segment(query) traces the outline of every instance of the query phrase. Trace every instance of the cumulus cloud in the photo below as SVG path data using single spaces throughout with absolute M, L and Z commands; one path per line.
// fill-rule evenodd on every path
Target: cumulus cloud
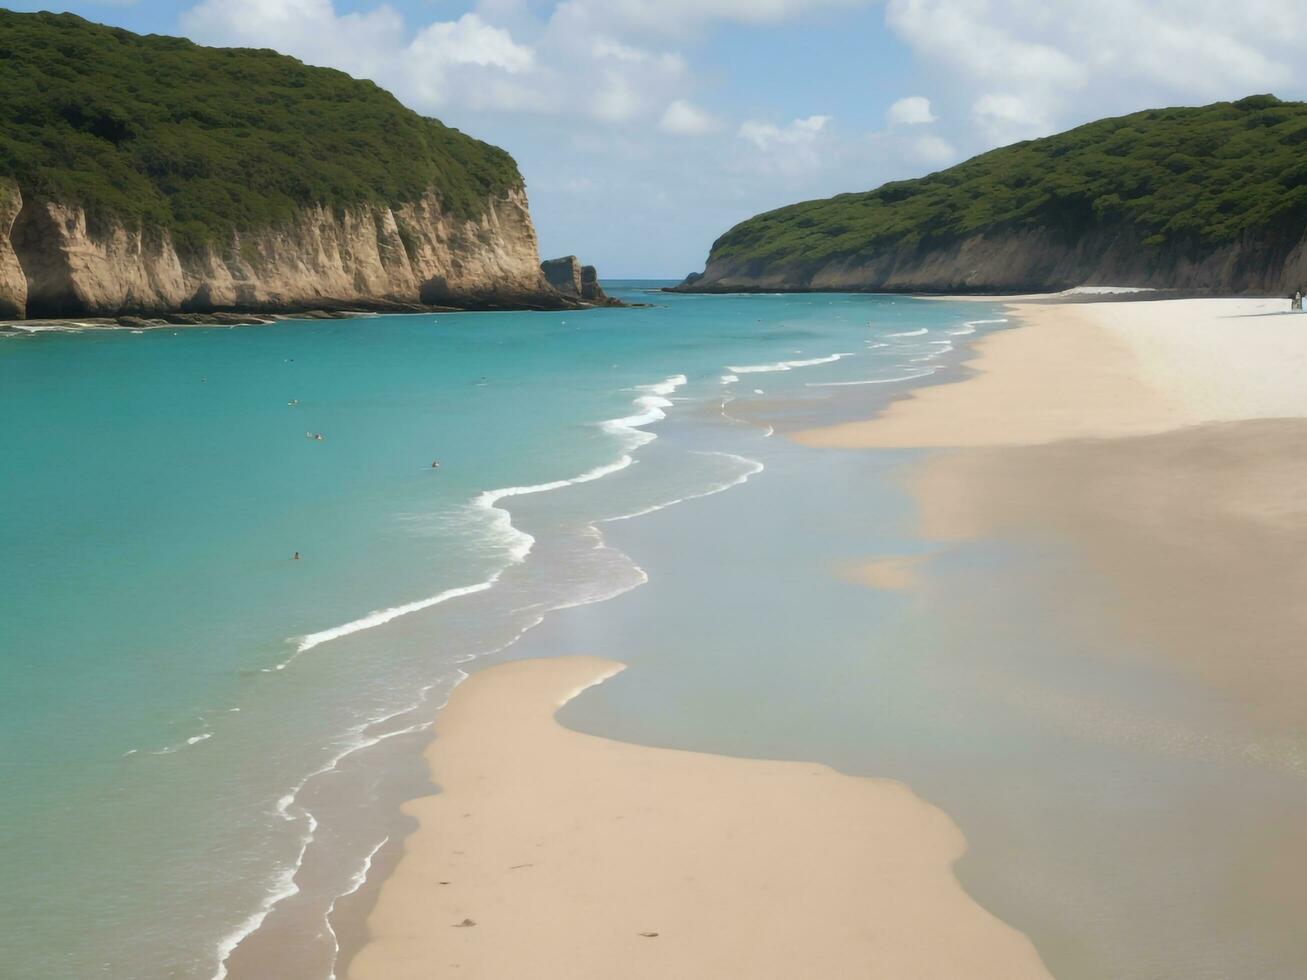
M 815 115 L 804 118 L 795 119 L 784 128 L 767 122 L 747 121 L 739 126 L 738 135 L 742 138 L 753 143 L 759 150 L 766 152 L 777 147 L 810 145 L 825 128 L 831 117 L 826 115 Z
M 946 165 L 956 161 L 958 157 L 958 151 L 952 144 L 938 136 L 929 134 L 914 138 L 910 144 L 910 154 L 916 160 L 931 167 L 937 167 Z
M 684 99 L 676 99 L 668 105 L 660 121 L 660 128 L 669 133 L 680 135 L 699 135 L 713 131 L 716 127 L 716 123 L 712 116 Z
M 893 103 L 887 111 L 887 119 L 891 124 L 906 125 L 916 125 L 933 123 L 937 118 L 932 111 L 929 99 L 921 96 L 909 96 L 900 99 Z
M 1049 133 L 1099 116 L 1167 104 L 1195 104 L 1285 88 L 1298 95 L 1307 81 L 1307 62 L 1300 53 L 1307 36 L 1300 0 L 1248 0 L 1237 5 L 1221 0 L 1029 0 L 887 0 L 886 25 L 935 71 L 941 95 L 969 102 L 975 131 L 990 145 Z

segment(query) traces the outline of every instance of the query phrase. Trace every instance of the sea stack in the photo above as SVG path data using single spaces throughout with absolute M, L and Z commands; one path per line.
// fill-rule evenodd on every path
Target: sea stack
M 541 271 L 550 286 L 564 296 L 576 299 L 588 304 L 613 306 L 622 304 L 606 294 L 599 282 L 596 268 L 591 265 L 583 266 L 575 255 L 570 255 L 541 262 Z

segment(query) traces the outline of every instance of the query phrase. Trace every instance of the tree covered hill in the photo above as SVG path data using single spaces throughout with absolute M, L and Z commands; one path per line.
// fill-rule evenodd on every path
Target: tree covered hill
M 265 227 L 283 222 L 305 205 L 321 204 L 338 209 L 367 202 L 398 206 L 434 188 L 447 212 L 473 218 L 491 195 L 522 186 L 515 163 L 506 152 L 409 110 L 381 88 L 334 70 L 311 67 L 269 50 L 206 48 L 180 38 L 138 35 L 64 14 L 0 12 L 0 177 L 14 177 L 25 199 L 41 196 L 84 207 L 90 220 L 113 219 L 134 227 L 167 229 L 179 251 L 230 238 L 232 230 Z
M 1262 95 L 1198 108 L 1165 108 L 1100 120 L 1054 136 L 1002 147 L 923 178 L 889 183 L 875 190 L 791 205 L 750 218 L 725 233 L 713 245 L 705 275 L 687 288 L 748 288 L 750 284 L 797 288 L 920 288 L 966 286 L 968 251 L 983 270 L 974 286 L 1074 284 L 1076 268 L 1070 252 L 1045 269 L 1036 255 L 1018 259 L 1009 276 L 987 266 L 981 242 L 1036 237 L 1046 248 L 1076 250 L 1082 270 L 1091 275 L 1111 249 L 1127 245 L 1139 256 L 1138 273 L 1164 285 L 1168 276 L 1183 278 L 1221 254 L 1238 261 L 1284 261 L 1307 230 L 1307 104 Z M 1123 267 L 1116 255 L 1106 267 Z

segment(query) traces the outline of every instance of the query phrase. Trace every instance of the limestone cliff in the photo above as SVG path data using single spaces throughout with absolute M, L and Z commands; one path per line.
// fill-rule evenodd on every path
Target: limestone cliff
M 975 235 L 944 245 L 912 244 L 879 252 L 814 261 L 795 259 L 769 262 L 737 257 L 710 257 L 703 274 L 693 274 L 677 289 L 694 292 L 803 291 L 840 291 L 1013 293 L 1058 291 L 1082 285 L 1122 285 L 1231 294 L 1247 292 L 1288 295 L 1307 282 L 1307 235 L 1297 239 L 1254 234 L 1198 254 L 1168 251 L 1144 243 L 1133 228 L 1099 229 L 1071 241 L 1054 229 L 1011 229 Z
M 304 207 L 290 223 L 235 234 L 221 246 L 179 252 L 167 231 L 147 233 L 115 221 L 90 223 L 82 208 L 39 197 L 24 202 L 0 251 L 0 309 L 28 317 L 84 316 L 218 310 L 281 311 L 310 308 L 387 308 L 433 306 L 474 309 L 509 308 L 556 308 L 571 304 L 546 284 L 538 266 L 537 244 L 524 193 L 518 188 L 490 198 L 477 218 L 457 218 L 446 213 L 434 192 L 398 208 L 370 203 L 336 213 L 322 206 Z M 0 227 L 10 211 L 0 198 Z
M 26 306 L 27 285 L 23 271 L 9 240 L 10 230 L 22 207 L 22 197 L 15 182 L 0 177 L 0 319 L 23 317 Z

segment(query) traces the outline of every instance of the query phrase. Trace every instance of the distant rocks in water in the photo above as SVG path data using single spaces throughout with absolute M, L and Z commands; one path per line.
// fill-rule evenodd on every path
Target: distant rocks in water
M 577 257 L 573 255 L 547 260 L 541 263 L 541 271 L 550 286 L 564 296 L 578 300 L 585 304 L 600 306 L 621 306 L 625 304 L 608 296 L 599 282 L 596 268 L 591 265 L 581 265 Z

